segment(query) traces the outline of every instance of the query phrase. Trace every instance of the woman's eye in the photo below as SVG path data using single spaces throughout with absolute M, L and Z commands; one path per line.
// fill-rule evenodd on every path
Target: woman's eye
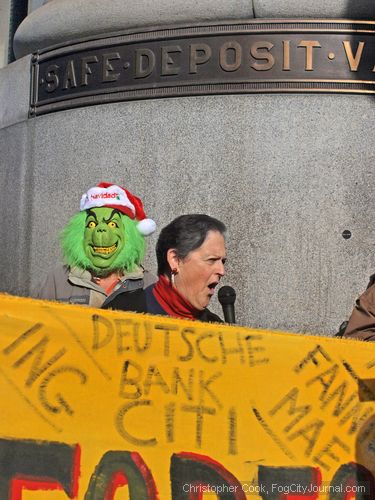
M 87 226 L 87 227 L 91 229 L 96 227 L 96 223 L 94 221 L 90 221 Z
M 108 223 L 108 226 L 111 228 L 116 228 L 118 227 L 116 223 L 117 222 L 111 221 Z

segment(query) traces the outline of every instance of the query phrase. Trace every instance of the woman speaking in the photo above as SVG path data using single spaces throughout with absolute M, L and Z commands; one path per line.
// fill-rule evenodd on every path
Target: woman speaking
M 221 221 L 204 214 L 190 214 L 178 217 L 162 229 L 157 242 L 156 251 L 158 270 L 158 281 L 144 290 L 140 289 L 126 294 L 122 293 L 111 297 L 110 301 L 104 303 L 103 308 L 108 308 L 170 316 L 212 322 L 221 322 L 220 318 L 211 312 L 207 308 L 216 287 L 224 274 L 224 267 L 226 256 L 224 233 L 226 229 Z

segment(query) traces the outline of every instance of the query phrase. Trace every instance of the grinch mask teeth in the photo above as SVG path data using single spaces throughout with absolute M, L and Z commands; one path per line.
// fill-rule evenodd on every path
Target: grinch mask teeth
M 95 253 L 104 254 L 108 255 L 108 254 L 112 253 L 116 250 L 117 246 L 117 244 L 115 244 L 109 247 L 99 247 L 93 246 L 93 249 Z

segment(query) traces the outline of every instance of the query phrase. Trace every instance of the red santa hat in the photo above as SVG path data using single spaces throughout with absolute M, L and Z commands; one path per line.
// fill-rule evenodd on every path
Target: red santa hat
M 95 187 L 91 188 L 81 196 L 80 211 L 86 210 L 91 208 L 106 207 L 115 209 L 126 215 L 130 218 L 138 220 L 137 229 L 142 235 L 147 236 L 154 232 L 156 228 L 156 224 L 152 219 L 146 218 L 143 206 L 142 201 L 124 188 L 117 185 L 105 182 L 102 182 Z

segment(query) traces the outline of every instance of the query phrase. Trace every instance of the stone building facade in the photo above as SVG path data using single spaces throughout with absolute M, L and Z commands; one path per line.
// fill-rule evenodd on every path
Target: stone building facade
M 0 249 L 1 291 L 23 295 L 31 294 L 49 268 L 60 260 L 58 233 L 78 207 L 81 194 L 100 181 L 117 182 L 143 198 L 147 213 L 162 226 L 181 213 L 203 212 L 222 219 L 228 227 L 228 262 L 225 282 L 237 290 L 237 316 L 242 325 L 331 335 L 350 313 L 354 301 L 375 269 L 375 200 L 373 184 L 375 155 L 374 73 L 375 55 L 371 29 L 364 36 L 363 58 L 358 31 L 361 22 L 375 20 L 375 3 L 370 0 L 293 1 L 287 0 L 174 0 L 53 0 L 33 5 L 12 39 L 16 60 L 8 64 L 4 55 L 0 77 L 0 111 L 2 243 Z M 299 91 L 295 89 L 238 91 L 232 80 L 215 92 L 202 86 L 197 93 L 190 88 L 182 93 L 140 97 L 85 101 L 33 115 L 30 101 L 32 55 L 53 45 L 72 46 L 80 39 L 103 40 L 111 33 L 144 33 L 182 28 L 222 27 L 207 35 L 214 44 L 224 27 L 256 22 L 266 25 L 287 20 L 301 30 L 299 57 L 303 57 L 311 81 L 318 74 L 309 66 L 308 56 L 323 53 L 304 43 L 318 40 L 321 47 L 335 35 L 334 21 L 348 19 L 356 29 L 340 24 L 347 45 L 341 47 L 348 74 L 354 82 L 363 66 L 371 64 L 367 83 L 344 90 Z M 223 58 L 212 70 L 221 66 L 232 79 L 236 71 L 236 47 L 226 45 Z M 316 20 L 332 21 L 332 29 L 323 36 L 316 27 L 303 37 L 303 22 Z M 64 73 L 67 88 L 74 89 L 74 77 L 82 83 L 89 73 L 72 66 L 76 74 Z M 269 62 L 271 50 L 260 45 L 252 54 L 259 65 Z M 146 264 L 155 269 L 154 250 L 157 233 L 150 239 Z M 166 71 L 174 70 L 175 55 L 168 49 L 164 60 Z M 107 57 L 106 78 L 113 76 L 115 63 Z M 283 67 L 288 72 L 286 54 L 288 38 L 283 37 Z M 167 46 L 183 46 L 184 37 Z M 208 53 L 194 52 L 198 62 Z M 329 52 L 324 64 L 336 56 Z M 240 44 L 238 34 L 230 40 Z

